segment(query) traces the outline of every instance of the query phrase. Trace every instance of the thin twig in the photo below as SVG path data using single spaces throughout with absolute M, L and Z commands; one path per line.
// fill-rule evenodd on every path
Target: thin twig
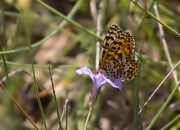
M 176 68 L 180 63 L 180 60 L 174 67 L 166 76 L 158 86 L 148 99 L 144 104 L 138 113 L 138 115 L 141 113 L 147 104 L 155 94 L 161 86 L 169 76 Z M 133 119 L 133 121 L 129 127 L 129 130 L 132 125 L 134 121 Z
M 172 69 L 166 76 L 158 86 L 148 99 L 142 107 L 140 111 L 139 110 L 139 115 L 141 113 L 144 108 L 150 100 L 161 86 L 169 76 L 176 68 L 180 63 L 180 60 L 174 67 L 173 69 L 172 67 Z
M 160 39 L 162 43 L 165 54 L 167 58 L 169 64 L 172 70 L 173 66 L 172 61 L 170 56 L 166 41 L 164 33 L 164 31 L 161 24 L 159 22 L 158 24 L 160 36 Z M 159 12 L 156 4 L 154 4 L 153 8 L 155 12 L 156 17 L 160 20 Z M 178 84 L 178 80 L 176 71 L 175 71 L 172 73 L 176 84 Z M 178 89 L 180 94 L 180 87 Z
M 15 70 L 8 74 L 8 77 L 11 77 L 18 73 L 24 71 L 22 69 L 19 69 Z M 0 80 L 0 82 L 4 83 L 6 81 L 7 77 L 6 76 Z
M 96 31 L 97 36 L 101 36 L 102 32 L 102 14 L 103 2 L 105 1 L 101 0 L 99 6 L 99 8 L 97 18 L 97 33 Z M 100 51 L 100 42 L 101 41 L 97 40 L 96 45 L 96 71 L 99 67 L 99 63 Z
M 62 120 L 64 116 L 64 115 L 66 111 L 66 119 L 65 130 L 67 130 L 68 118 L 68 104 L 69 100 L 67 99 L 66 99 L 63 109 L 62 116 L 61 114 L 61 119 L 60 119 L 62 123 Z
M 93 19 L 96 23 L 97 19 L 97 14 L 96 1 L 95 0 L 91 0 L 90 3 L 90 9 L 92 16 Z
M 69 102 L 67 98 L 66 103 L 66 121 L 65 130 L 67 130 L 68 122 L 68 104 Z
M 9 79 L 10 78 L 14 76 L 16 74 L 22 72 L 26 74 L 32 78 L 33 78 L 29 73 L 22 69 L 17 69 L 13 71 L 8 74 Z M 6 76 L 0 80 L 1 83 L 3 83 L 7 81 L 7 77 Z
M 165 109 L 165 107 L 166 109 L 168 105 L 177 91 L 180 84 L 180 81 L 172 90 L 170 94 L 160 108 L 156 113 L 154 117 L 149 124 L 146 129 L 147 130 L 151 130 L 152 128 L 152 127 L 157 120 L 160 115 Z M 180 64 L 180 61 L 177 63 Z
M 61 114 L 61 119 L 60 120 L 62 121 L 64 115 L 66 110 L 66 108 L 68 104 L 69 101 L 70 100 L 66 99 L 63 109 L 62 116 Z

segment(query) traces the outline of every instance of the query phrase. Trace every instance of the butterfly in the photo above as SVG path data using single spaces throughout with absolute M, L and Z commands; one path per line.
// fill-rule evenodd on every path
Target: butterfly
M 127 31 L 122 31 L 122 29 L 116 24 L 112 24 L 109 29 L 107 34 L 106 35 L 102 44 L 101 52 L 100 56 L 99 67 L 98 72 L 100 72 L 106 76 L 108 78 L 123 78 L 127 80 L 133 79 L 136 74 L 137 74 L 138 70 L 141 70 L 141 64 L 137 57 L 134 54 L 135 45 L 135 41 L 132 35 Z

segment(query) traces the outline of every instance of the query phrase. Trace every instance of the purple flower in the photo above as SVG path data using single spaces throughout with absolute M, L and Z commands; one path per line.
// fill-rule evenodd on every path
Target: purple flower
M 91 102 L 95 99 L 97 91 L 100 87 L 103 84 L 107 82 L 113 86 L 113 87 L 118 88 L 119 88 L 121 91 L 122 87 L 121 81 L 125 81 L 124 80 L 123 78 L 117 78 L 119 79 L 113 78 L 107 78 L 101 73 L 93 74 L 93 73 L 89 68 L 85 66 L 86 67 L 79 68 L 81 69 L 76 70 L 76 73 L 80 75 L 82 74 L 86 74 L 86 75 L 90 76 L 93 82 L 93 88 L 89 98 L 89 102 Z

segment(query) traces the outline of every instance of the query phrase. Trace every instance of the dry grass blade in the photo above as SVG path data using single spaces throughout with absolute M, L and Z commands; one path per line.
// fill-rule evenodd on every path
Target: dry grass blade
M 164 51 L 169 64 L 172 70 L 173 66 L 173 65 L 170 55 L 166 41 L 163 29 L 161 24 L 159 22 L 158 24 L 160 36 L 160 40 L 161 40 Z M 157 6 L 155 3 L 153 7 L 155 12 L 156 17 L 160 20 L 160 18 Z M 177 84 L 178 84 L 178 80 L 176 71 L 173 71 L 173 76 L 176 83 Z M 178 89 L 180 94 L 180 87 Z
M 39 128 L 31 118 L 20 105 L 12 96 L 1 82 L 0 85 L 4 91 L 8 94 L 15 104 L 21 111 L 25 116 L 32 124 L 36 129 L 37 130 L 41 130 Z

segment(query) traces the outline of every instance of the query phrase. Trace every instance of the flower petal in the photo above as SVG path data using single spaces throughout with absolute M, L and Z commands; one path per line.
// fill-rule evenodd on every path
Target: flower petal
M 113 78 L 110 78 L 106 79 L 107 82 L 113 86 L 113 87 L 118 88 L 121 90 L 122 89 L 122 85 L 121 81 L 123 81 L 119 78 L 120 79 Z
M 86 66 L 85 66 L 81 68 L 77 70 L 76 69 L 76 73 L 79 75 L 85 74 L 90 76 L 92 80 L 93 79 L 94 79 L 94 75 L 90 69 Z M 93 81 L 94 81 L 95 80 L 93 80 Z
M 93 87 L 91 93 L 90 91 L 89 100 L 89 106 L 92 107 L 92 104 L 95 98 L 96 98 L 97 92 L 100 86 L 105 83 L 107 82 L 113 86 L 113 87 L 118 88 L 121 90 L 122 88 L 122 83 L 120 82 L 124 81 L 124 78 L 117 78 L 119 79 L 113 78 L 106 78 L 102 73 L 98 73 L 94 74 L 92 72 L 88 67 L 85 66 L 81 68 L 77 70 L 76 69 L 76 73 L 79 75 L 85 74 L 91 77 L 91 78 L 93 82 Z
M 80 75 L 82 74 L 86 74 L 86 75 L 90 76 L 93 82 L 93 86 L 94 84 L 93 89 L 95 91 L 97 91 L 101 85 L 107 82 L 113 86 L 113 87 L 118 88 L 121 90 L 122 89 L 122 85 L 121 81 L 125 80 L 123 79 L 125 78 L 117 78 L 119 79 L 113 78 L 107 78 L 101 73 L 99 73 L 93 74 L 91 70 L 86 66 L 85 66 L 81 68 L 77 70 L 76 69 L 76 73 Z
M 106 83 L 106 81 L 104 75 L 100 74 L 102 73 L 93 74 L 92 71 L 87 67 L 85 66 L 81 68 L 77 70 L 76 69 L 76 73 L 80 75 L 82 74 L 86 74 L 86 75 L 90 76 L 93 81 L 93 86 L 94 84 L 93 89 L 93 90 L 97 91 L 102 84 Z
M 98 90 L 101 85 L 105 83 L 106 83 L 106 81 L 104 75 L 103 75 L 100 73 L 94 75 L 95 77 L 95 82 L 93 82 L 94 84 L 94 88 L 92 89 L 97 90 Z

